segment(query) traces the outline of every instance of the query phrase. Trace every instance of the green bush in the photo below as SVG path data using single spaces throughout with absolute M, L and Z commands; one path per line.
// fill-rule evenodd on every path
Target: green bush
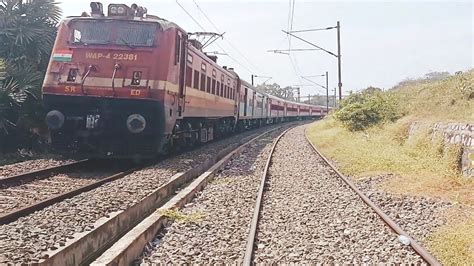
M 389 121 L 394 121 L 403 116 L 403 114 L 395 98 L 389 94 L 377 91 L 371 90 L 353 94 L 352 94 L 342 101 L 339 108 L 334 112 L 334 117 L 342 123 L 347 128 L 352 131 L 364 130 L 370 127 Z
M 31 148 L 30 141 L 37 138 L 33 132 L 39 132 L 39 129 L 46 129 L 41 99 L 41 86 L 56 35 L 57 25 L 61 17 L 61 10 L 55 0 L 31 0 L 27 1 L 15 0 L 2 0 L 0 4 L 0 125 L 0 152 L 15 150 L 17 147 L 24 148 Z

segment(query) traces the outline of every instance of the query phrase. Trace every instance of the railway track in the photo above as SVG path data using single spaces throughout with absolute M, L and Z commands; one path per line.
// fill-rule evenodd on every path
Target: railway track
M 71 169 L 72 168 L 81 166 L 89 162 L 89 160 L 86 159 L 73 162 L 69 162 L 56 166 L 51 166 L 43 169 L 37 170 L 33 170 L 22 173 L 9 176 L 0 179 L 0 188 L 7 188 L 13 186 L 19 185 L 25 183 L 35 180 L 46 178 L 56 173 L 60 173 Z
M 232 159 L 207 187 L 190 203 L 183 202 L 179 206 L 185 205 L 182 211 L 171 213 L 178 221 L 170 224 L 157 213 L 154 221 L 163 220 L 159 228 L 147 232 L 153 223 L 145 224 L 106 252 L 94 264 L 123 265 L 132 263 L 153 264 L 179 264 L 186 263 L 209 264 L 239 264 L 250 265 L 256 263 L 312 263 L 316 262 L 333 263 L 406 263 L 440 265 L 437 261 L 408 235 L 380 217 L 379 210 L 374 210 L 344 179 L 348 181 L 321 158 L 303 136 L 303 129 L 297 128 L 286 132 L 269 142 L 251 145 L 236 158 Z M 282 173 L 282 162 L 298 165 Z M 409 246 L 399 242 L 399 234 L 409 239 Z M 308 177 L 308 169 L 315 174 Z M 144 247 L 142 255 L 137 252 Z M 302 154 L 306 156 L 304 160 L 300 158 Z M 160 232 L 154 237 L 150 237 L 156 232 Z M 303 191 L 302 195 L 298 195 L 298 191 Z M 139 239 L 145 235 L 146 239 Z
M 275 243 L 275 240 L 263 239 L 270 235 L 274 238 L 279 238 L 278 234 L 274 235 L 269 232 L 277 228 L 267 221 L 275 218 L 273 211 L 267 211 L 266 215 L 271 216 L 261 225 L 261 217 L 265 214 L 261 211 L 264 207 L 265 196 L 268 210 L 277 207 L 282 202 L 276 203 L 282 199 L 275 200 L 275 198 L 280 196 L 280 188 L 268 187 L 269 179 L 273 178 L 271 177 L 270 170 L 278 143 L 281 138 L 287 131 L 285 131 L 277 140 L 272 148 L 266 164 L 265 170 L 262 176 L 249 233 L 247 240 L 246 250 L 243 263 L 245 265 L 251 265 L 255 263 L 276 262 L 300 262 L 300 258 L 309 255 L 304 253 L 308 250 L 305 246 L 310 243 L 303 244 L 299 243 L 296 246 L 300 245 L 300 253 L 294 252 L 290 253 L 281 252 L 279 257 L 273 257 L 274 251 L 270 252 L 263 251 L 268 246 L 272 246 L 277 249 L 283 246 L 291 247 L 296 243 L 290 240 L 285 243 Z M 438 261 L 424 248 L 412 238 L 384 212 L 365 195 L 327 159 L 319 151 L 311 142 L 308 138 L 305 129 L 304 133 L 306 142 L 310 145 L 312 150 L 321 160 L 325 165 L 323 166 L 333 173 L 373 211 L 377 214 L 390 229 L 399 236 L 398 240 L 406 242 L 402 245 L 409 245 L 422 259 L 426 263 L 430 265 L 441 265 Z M 311 223 L 311 219 L 316 219 L 316 216 L 310 214 L 310 220 L 294 222 L 284 222 L 276 225 L 279 227 L 286 223 L 287 227 L 293 224 L 303 224 L 304 228 L 306 223 Z M 322 252 L 318 254 L 328 260 L 324 261 L 334 263 L 335 258 L 327 252 Z M 323 249 L 330 244 L 321 240 L 319 236 L 319 242 L 309 244 L 323 246 L 317 249 Z M 352 232 L 359 230 L 359 228 L 348 229 L 343 231 L 343 235 L 347 236 Z M 304 199 L 297 201 L 305 206 L 304 202 L 312 201 Z M 337 249 L 330 252 L 338 251 L 339 245 L 343 246 L 341 242 L 336 242 Z M 301 217 L 289 217 L 284 219 L 293 220 Z M 295 230 L 304 234 L 306 228 L 302 229 Z M 366 263 L 373 258 L 368 257 L 364 257 Z M 271 191 L 272 195 L 264 195 L 267 191 Z M 291 201 L 283 203 L 285 205 L 290 204 Z M 334 201 L 338 202 L 337 195 Z M 331 239 L 331 237 L 323 239 L 326 240 Z M 327 226 L 334 226 L 332 223 Z M 359 263 L 353 260 L 350 262 Z M 364 249 L 360 252 L 366 252 Z M 324 222 L 322 218 L 320 222 Z M 297 233 L 293 232 L 289 235 Z M 370 237 L 366 241 L 370 241 Z M 262 226 L 265 228 L 258 228 Z
M 128 265 L 141 255 L 143 249 L 155 236 L 164 226 L 168 222 L 170 218 L 166 213 L 180 208 L 192 200 L 195 195 L 211 182 L 217 173 L 233 158 L 242 152 L 247 146 L 251 146 L 259 139 L 279 129 L 277 128 L 242 140 L 238 146 L 234 147 L 229 147 L 218 156 L 220 160 L 215 160 L 211 163 L 206 163 L 198 172 L 200 174 L 194 174 L 194 178 L 189 178 L 183 182 L 181 186 L 175 185 L 173 189 L 167 188 L 168 193 L 166 193 L 167 200 L 163 201 L 160 207 L 141 221 L 141 222 L 131 229 L 121 238 L 117 241 L 90 265 Z M 190 175 L 189 171 L 178 175 L 171 181 L 166 184 L 162 189 L 173 185 L 174 181 L 183 176 Z M 191 172 L 196 172 L 193 168 Z
M 84 159 L 79 161 L 67 163 L 60 165 L 8 177 L 0 180 L 0 225 L 9 223 L 34 212 L 61 201 L 97 187 L 105 183 L 115 180 L 132 172 L 135 168 L 124 166 L 117 166 L 113 164 Z
M 157 207 L 166 203 L 170 197 L 185 189 L 185 185 L 203 174 L 209 174 L 209 168 L 239 146 L 244 145 L 259 134 L 277 129 L 276 125 L 272 128 L 263 128 L 253 132 L 248 132 L 222 140 L 165 160 L 155 165 L 131 173 L 122 178 L 48 207 L 0 227 L 0 263 L 39 263 L 43 265 L 72 264 L 89 263 L 103 251 L 124 234 L 132 229 L 140 221 L 154 211 Z
M 245 240 L 259 184 L 259 180 L 264 168 L 266 159 L 273 143 L 283 130 L 279 130 L 263 136 L 246 147 L 237 156 L 237 154 L 219 171 L 201 193 L 174 216 L 178 217 L 177 221 L 166 226 L 146 247 L 138 260 L 145 264 L 185 264 L 189 263 L 196 264 L 234 264 L 239 261 L 245 250 Z

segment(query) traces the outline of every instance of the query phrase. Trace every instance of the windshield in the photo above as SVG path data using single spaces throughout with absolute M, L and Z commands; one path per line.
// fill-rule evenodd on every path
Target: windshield
M 86 45 L 93 44 L 108 44 L 132 46 L 153 46 L 154 42 L 154 38 L 157 26 L 155 23 L 141 23 L 125 21 L 76 21 L 72 26 L 72 42 L 76 44 Z

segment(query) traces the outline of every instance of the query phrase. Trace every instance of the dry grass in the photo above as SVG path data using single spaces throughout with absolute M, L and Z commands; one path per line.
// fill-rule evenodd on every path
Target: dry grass
M 427 131 L 422 131 L 413 137 L 407 138 L 406 119 L 380 128 L 374 128 L 365 133 L 359 133 L 349 132 L 331 118 L 314 123 L 308 131 L 309 137 L 325 155 L 334 160 L 343 173 L 358 178 L 362 178 L 382 173 L 393 173 L 396 177 L 382 184 L 383 189 L 394 193 L 401 194 L 439 198 L 452 202 L 465 208 L 474 208 L 474 180 L 461 177 L 456 163 L 460 150 L 458 146 L 447 147 L 444 153 L 442 148 L 443 144 L 440 140 L 436 140 L 432 143 Z M 467 218 L 460 220 L 453 219 L 439 231 L 429 238 L 431 250 L 443 263 L 461 265 L 467 262 L 474 263 L 473 256 L 474 238 L 473 214 Z
M 474 210 L 474 180 L 461 177 L 458 165 L 461 150 L 460 146 L 452 145 L 446 146 L 441 139 L 433 138 L 429 127 L 429 123 L 454 121 L 461 122 L 474 122 L 474 99 L 469 99 L 469 95 L 474 94 L 474 70 L 459 76 L 451 77 L 446 80 L 403 87 L 387 92 L 393 94 L 404 103 L 408 115 L 394 123 L 372 128 L 364 132 L 349 132 L 339 123 L 330 117 L 313 124 L 308 131 L 308 136 L 326 156 L 335 161 L 342 172 L 355 178 L 362 178 L 383 173 L 393 173 L 395 177 L 381 185 L 386 190 L 400 194 L 440 198 L 454 203 L 462 209 Z M 474 264 L 474 211 L 469 211 L 469 214 L 459 218 L 451 218 L 449 223 L 429 237 L 429 244 L 435 255 L 445 264 L 456 265 Z M 415 135 L 408 137 L 409 126 L 413 121 L 422 122 L 427 126 L 418 130 Z
M 167 209 L 162 211 L 161 210 L 160 214 L 168 218 L 178 222 L 181 223 L 196 223 L 200 222 L 204 218 L 204 214 L 199 212 L 189 214 L 185 214 L 179 210 L 177 209 Z
M 442 258 L 444 264 L 449 265 L 474 265 L 474 215 L 471 213 L 469 217 L 463 217 L 459 220 L 452 219 L 448 224 L 440 228 L 433 234 L 428 237 L 430 248 L 435 251 L 438 257 Z
M 393 173 L 398 177 L 385 184 L 385 187 L 393 192 L 438 197 L 452 201 L 459 201 L 465 204 L 474 204 L 474 197 L 471 192 L 474 188 L 474 182 L 461 177 L 456 163 L 460 155 L 460 148 L 456 146 L 448 146 L 444 152 L 442 141 L 438 140 L 432 143 L 428 131 L 423 131 L 408 139 L 408 121 L 404 120 L 379 128 L 373 128 L 365 132 L 349 132 L 331 118 L 316 123 L 309 129 L 308 134 L 311 140 L 328 156 L 335 161 L 343 172 L 356 178 L 363 178 L 367 176 L 385 173 Z
M 400 87 L 388 92 L 397 96 L 404 105 L 408 114 L 417 120 L 438 122 L 441 121 L 474 122 L 474 100 L 468 96 L 474 94 L 474 69 L 461 75 L 456 75 L 440 81 L 432 82 L 428 82 Z

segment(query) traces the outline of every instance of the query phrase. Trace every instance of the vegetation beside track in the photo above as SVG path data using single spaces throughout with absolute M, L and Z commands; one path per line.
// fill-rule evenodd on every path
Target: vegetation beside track
M 47 135 L 46 126 L 44 122 L 44 112 L 41 100 L 41 87 L 56 35 L 56 27 L 61 17 L 61 10 L 55 0 L 38 0 L 34 1 L 0 1 L 0 8 L 0 133 L 0 153 L 11 152 L 19 148 L 42 150 L 41 144 L 45 140 L 40 140 Z
M 460 75 L 451 76 L 442 80 L 421 80 L 410 82 L 387 91 L 366 92 L 365 100 L 360 101 L 352 110 L 347 108 L 349 101 L 343 102 L 340 109 L 330 116 L 312 125 L 308 132 L 310 138 L 324 154 L 336 163 L 342 172 L 357 179 L 386 174 L 393 174 L 391 178 L 384 182 L 381 187 L 390 192 L 407 195 L 435 197 L 452 202 L 456 206 L 451 213 L 446 215 L 449 222 L 428 238 L 430 248 L 444 264 L 469 264 L 474 262 L 474 187 L 474 180 L 461 177 L 458 164 L 462 149 L 457 145 L 446 145 L 441 138 L 433 138 L 429 126 L 432 122 L 474 122 L 474 70 Z M 396 115 L 402 118 L 395 120 L 390 108 L 386 109 L 391 117 L 383 117 L 384 112 L 373 113 L 377 110 L 372 108 L 374 103 L 373 97 L 394 100 L 389 105 L 402 107 Z M 409 138 L 409 127 L 414 122 L 421 122 L 423 127 Z M 360 125 L 360 117 L 366 116 L 374 118 L 374 123 Z M 346 114 L 341 114 L 346 106 Z

